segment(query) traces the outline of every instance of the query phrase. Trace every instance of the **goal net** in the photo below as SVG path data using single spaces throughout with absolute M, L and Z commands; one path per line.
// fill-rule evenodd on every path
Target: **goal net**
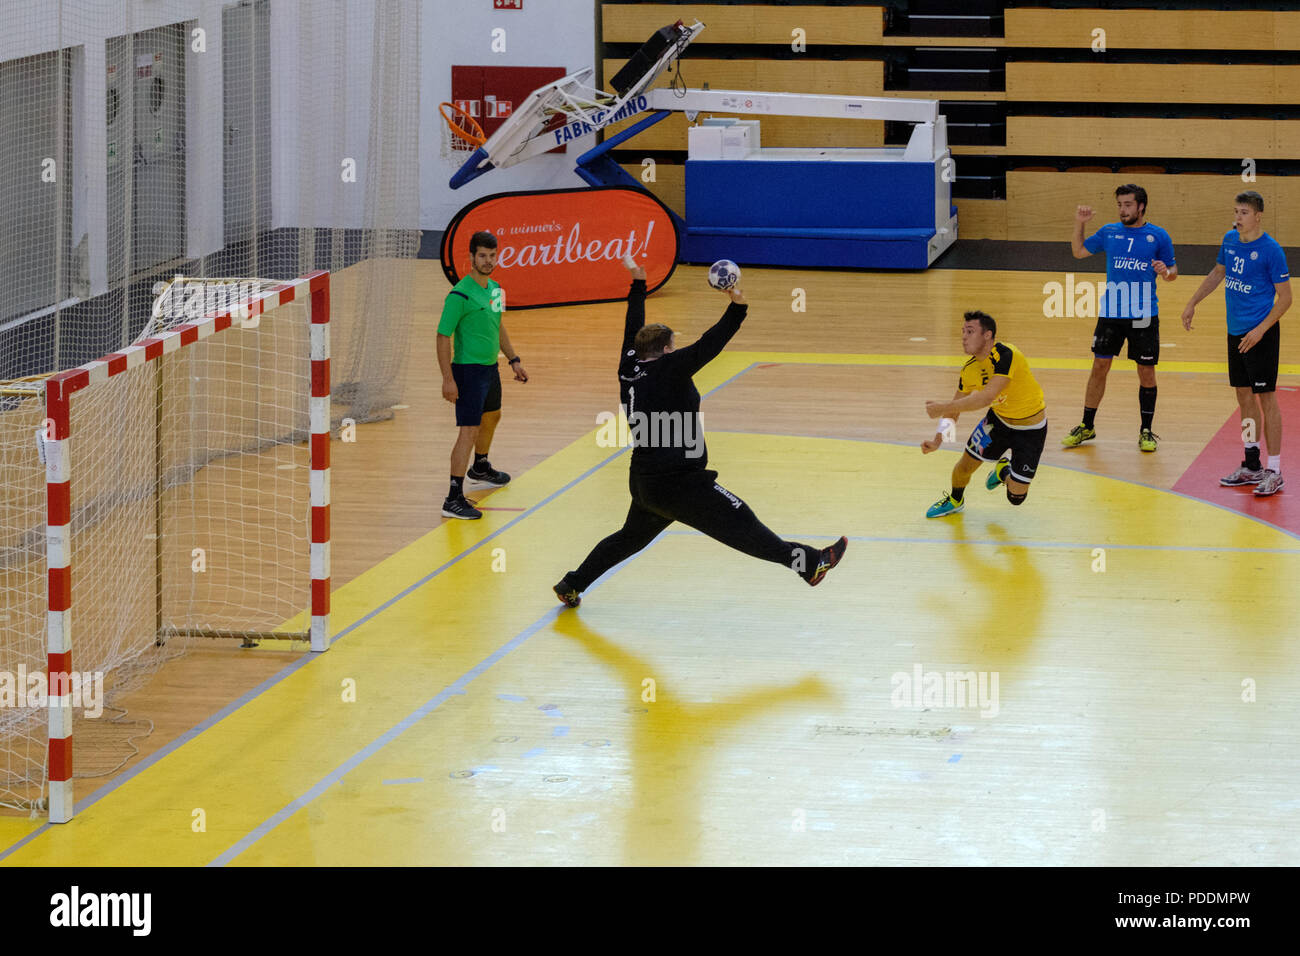
M 316 271 L 329 272 L 334 384 L 325 427 L 390 417 L 402 397 L 419 243 L 421 0 L 61 0 L 0 2 L 0 253 L 0 806 L 28 806 L 50 795 L 46 711 L 7 705 L 7 684 L 47 670 L 46 482 L 35 438 L 47 417 L 45 382 L 86 365 L 192 321 L 168 306 L 155 316 L 159 289 L 177 277 L 265 277 L 252 295 Z M 78 390 L 68 398 L 73 669 L 104 674 L 109 697 L 139 680 L 196 634 L 273 630 L 306 607 L 306 539 L 281 546 L 282 506 L 306 520 L 309 469 L 284 457 L 304 455 L 309 323 L 281 319 L 305 308 L 300 299 L 263 317 L 264 330 L 229 328 Z M 74 706 L 75 775 L 111 773 L 131 751 L 120 739 L 136 720 L 117 722 L 111 749 L 86 747 L 112 715 L 84 721 Z
M 52 821 L 71 817 L 72 742 L 80 725 L 103 717 L 104 702 L 129 690 L 193 638 L 309 640 L 314 651 L 327 647 L 328 579 L 329 275 L 319 273 L 287 283 L 262 279 L 204 281 L 178 278 L 161 292 L 146 335 L 123 350 L 41 381 L 10 382 L 0 390 L 0 565 L 0 672 L 14 676 L 0 710 L 0 804 L 34 808 L 48 801 Z
M 61 0 L 57 3 L 0 2 L 0 215 L 7 227 L 0 241 L 0 381 L 66 370 L 130 344 L 148 321 L 155 283 L 175 276 L 261 276 L 286 280 L 320 269 L 332 274 L 336 375 L 334 422 L 386 418 L 401 397 L 411 318 L 415 258 L 419 250 L 419 99 L 421 0 Z

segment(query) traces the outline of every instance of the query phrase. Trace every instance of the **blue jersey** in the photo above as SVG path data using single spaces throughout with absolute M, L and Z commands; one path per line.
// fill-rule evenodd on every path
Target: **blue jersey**
M 1226 269 L 1225 291 L 1228 333 L 1242 336 L 1263 321 L 1273 308 L 1275 297 L 1275 285 L 1288 281 L 1289 274 L 1284 251 L 1272 237 L 1265 233 L 1248 243 L 1242 241 L 1234 228 L 1225 235 L 1216 261 Z
M 1131 228 L 1116 222 L 1105 225 L 1082 243 L 1088 252 L 1095 253 L 1104 249 L 1107 257 L 1107 288 L 1105 296 L 1099 296 L 1099 317 L 1128 320 L 1158 316 L 1156 285 L 1157 278 L 1151 263 L 1158 259 L 1171 268 L 1175 266 L 1174 250 L 1170 235 L 1162 228 L 1149 223 Z

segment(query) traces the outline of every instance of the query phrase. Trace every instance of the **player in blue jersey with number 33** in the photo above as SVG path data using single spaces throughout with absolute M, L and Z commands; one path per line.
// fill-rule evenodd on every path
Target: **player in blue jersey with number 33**
M 1261 497 L 1273 495 L 1283 487 L 1281 468 L 1282 421 L 1276 393 L 1280 351 L 1280 319 L 1292 303 L 1287 261 L 1280 245 L 1262 229 L 1264 198 L 1256 191 L 1245 191 L 1235 197 L 1234 228 L 1224 235 L 1216 264 L 1190 300 L 1181 317 L 1185 328 L 1191 330 L 1196 305 L 1225 280 L 1229 383 L 1235 390 L 1242 416 L 1245 458 L 1238 470 L 1220 480 L 1224 486 L 1255 485 L 1254 494 Z M 1262 436 L 1269 452 L 1267 467 L 1262 467 L 1258 437 Z M 1262 428 L 1251 427 L 1262 420 Z

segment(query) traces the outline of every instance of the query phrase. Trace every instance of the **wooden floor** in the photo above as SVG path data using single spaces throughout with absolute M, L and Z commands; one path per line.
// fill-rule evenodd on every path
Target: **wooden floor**
M 157 724 L 128 771 L 178 741 L 183 745 L 128 779 L 77 782 L 83 800 L 101 783 L 115 787 L 65 827 L 45 829 L 4 857 L 38 822 L 0 817 L 0 857 L 6 863 L 534 863 L 615 862 L 1298 863 L 1293 793 L 1300 778 L 1289 747 L 1300 658 L 1287 632 L 1298 600 L 1276 582 L 1296 579 L 1297 535 L 1269 524 L 1268 502 L 1245 516 L 1170 491 L 1236 409 L 1225 375 L 1222 294 L 1202 304 L 1192 333 L 1176 320 L 1199 277 L 1164 286 L 1157 455 L 1137 452 L 1137 380 L 1131 363 L 1117 360 L 1091 445 L 1064 451 L 1058 441 L 1080 416 L 1094 319 L 1043 317 L 1045 273 L 932 270 L 918 275 L 746 269 L 750 316 L 726 354 L 700 376 L 712 467 L 782 535 L 811 541 L 851 536 L 846 562 L 817 590 L 677 528 L 592 589 L 581 611 L 559 613 L 549 589 L 626 511 L 626 454 L 595 443 L 597 414 L 615 410 L 620 304 L 515 312 L 505 320 L 532 380 L 505 383 L 505 407 L 491 460 L 517 480 L 484 500 L 486 519 L 439 527 L 455 425 L 440 392 L 432 337 L 446 284 L 436 263 L 422 263 L 406 401 L 391 420 L 359 426 L 355 443 L 333 443 L 334 629 L 344 635 L 329 653 L 306 662 L 300 649 L 198 647 L 129 699 L 131 714 Z M 932 433 L 923 400 L 951 397 L 960 361 L 960 313 L 984 308 L 1028 357 L 1049 402 L 1049 445 L 1027 503 L 1019 509 L 973 485 L 965 514 L 926 522 L 923 511 L 947 486 L 954 450 L 923 457 L 914 445 Z M 647 309 L 690 341 L 717 318 L 727 300 L 704 285 L 702 269 L 681 267 Z M 997 673 L 999 712 L 920 699 L 899 707 L 900 673 Z M 1300 344 L 1283 336 L 1284 387 L 1300 384 Z M 212 717 L 268 681 L 275 684 L 219 720 Z M 1265 605 L 1275 626 L 1241 629 Z M 1256 702 L 1243 703 L 1243 680 L 1259 685 Z M 196 808 L 205 809 L 206 833 L 190 826 Z M 355 681 L 357 703 L 342 700 L 344 682 Z M 1095 572 L 1096 548 L 1107 548 L 1105 573 Z

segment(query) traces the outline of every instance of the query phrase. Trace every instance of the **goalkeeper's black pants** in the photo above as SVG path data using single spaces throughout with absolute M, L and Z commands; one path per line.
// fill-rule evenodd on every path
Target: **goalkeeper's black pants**
M 820 549 L 781 539 L 761 522 L 745 502 L 715 482 L 718 473 L 709 469 L 691 472 L 656 476 L 629 475 L 629 484 L 632 500 L 624 526 L 597 544 L 578 569 L 567 573 L 568 582 L 579 592 L 584 591 L 605 572 L 643 549 L 676 520 L 748 555 L 789 567 L 807 580 L 816 569 Z

